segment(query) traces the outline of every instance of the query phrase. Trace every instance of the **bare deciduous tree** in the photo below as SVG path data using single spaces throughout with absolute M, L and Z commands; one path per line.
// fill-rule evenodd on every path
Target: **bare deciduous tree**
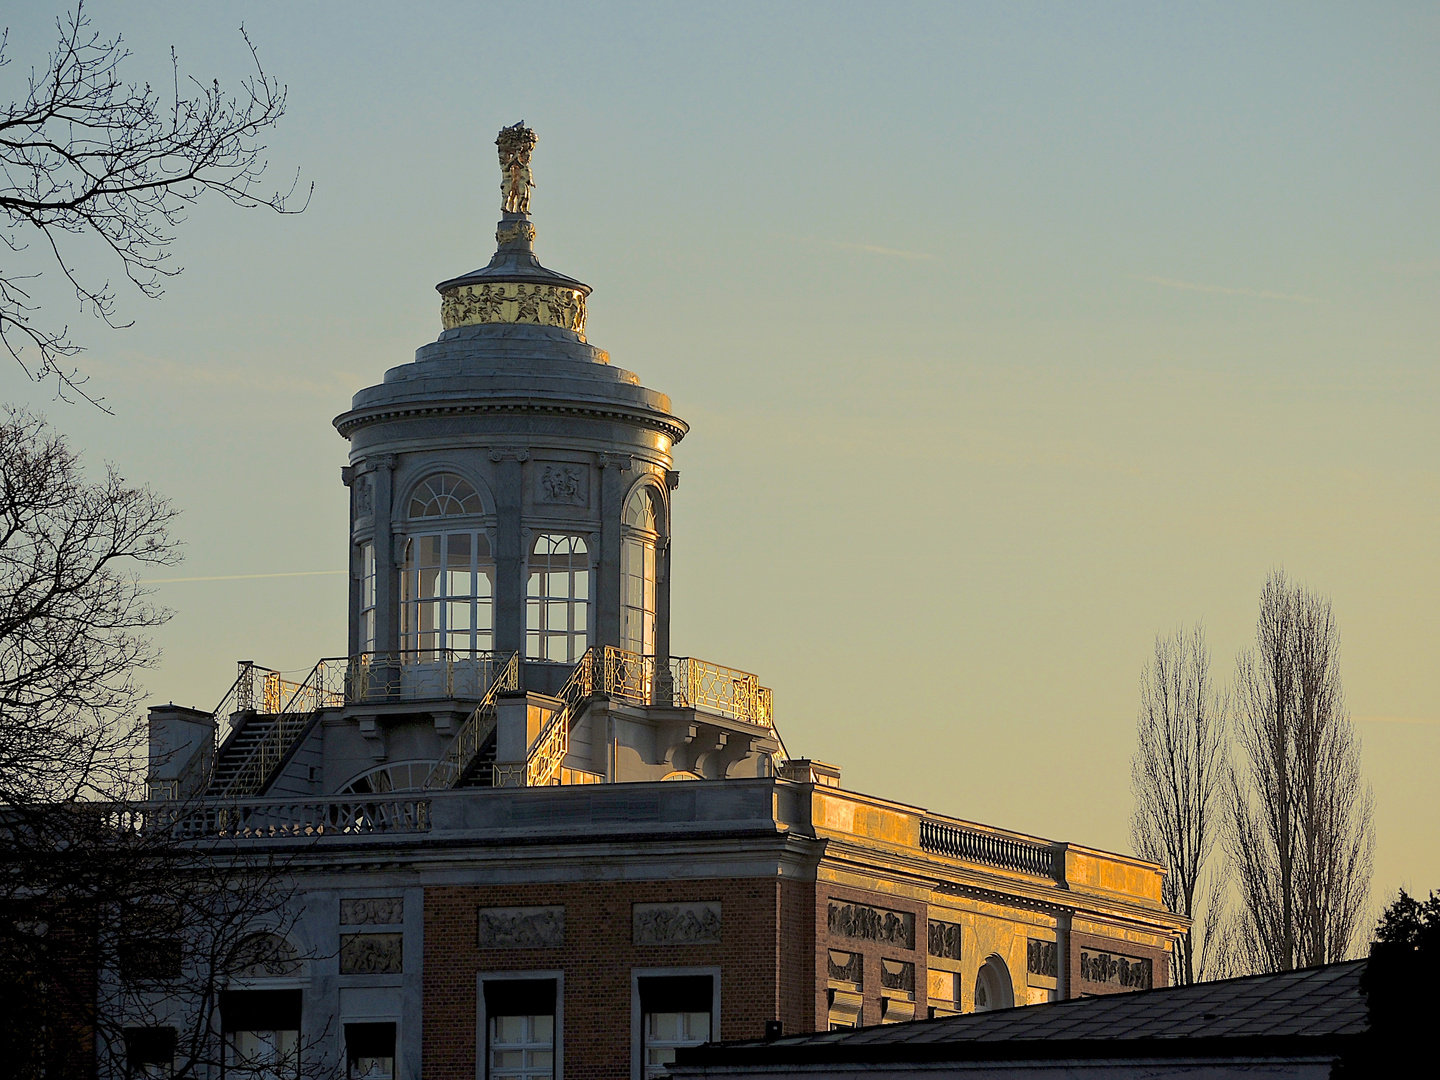
M 1231 773 L 1228 845 L 1240 894 L 1238 941 L 1250 969 L 1274 971 L 1337 961 L 1349 955 L 1366 908 L 1373 853 L 1373 795 L 1361 776 L 1359 742 L 1345 708 L 1338 661 L 1339 635 L 1329 600 L 1290 582 L 1280 570 L 1269 577 L 1262 592 L 1255 647 L 1240 654 L 1237 675 L 1237 739 L 1245 761 Z
M 131 485 L 110 465 L 100 482 L 88 482 L 75 455 L 43 419 L 11 409 L 0 420 L 0 804 L 18 805 L 72 799 L 80 796 L 113 798 L 131 795 L 138 727 L 127 719 L 139 699 L 135 673 L 156 658 L 146 631 L 166 621 L 170 612 L 154 604 L 137 577 L 142 566 L 173 564 L 178 555 L 166 531 L 175 514 L 168 502 L 144 486 Z
M 57 22 L 58 40 L 45 65 L 32 68 L 24 94 L 0 109 L 0 237 L 17 260 L 33 241 L 41 264 L 59 268 L 83 310 L 118 328 L 116 298 L 108 280 L 92 280 L 68 245 L 75 238 L 97 241 L 144 297 L 160 296 L 164 279 L 181 271 L 169 258 L 175 230 L 192 204 L 211 191 L 244 208 L 263 206 L 286 213 L 294 190 L 267 192 L 260 186 L 266 166 L 262 137 L 285 113 L 286 89 L 264 73 L 250 38 L 240 31 L 255 68 L 234 93 L 224 92 L 218 82 L 180 76 L 173 48 L 170 91 L 163 96 L 150 86 L 125 81 L 119 72 L 129 53 L 119 36 L 105 37 L 93 28 L 81 4 Z M 40 271 L 25 267 L 0 272 L 0 342 L 35 381 L 55 378 L 60 397 L 73 391 L 92 400 L 71 360 L 80 350 L 65 327 L 44 324 L 27 283 Z M 0 36 L 0 69 L 10 63 Z
M 139 806 L 145 763 L 138 751 L 146 731 L 132 716 L 140 697 L 136 673 L 157 657 L 148 633 L 170 614 L 153 603 L 138 578 L 146 567 L 174 563 L 178 553 L 167 532 L 175 513 L 164 499 L 109 467 L 97 482 L 87 479 L 76 456 L 43 419 L 10 409 L 0 419 L 0 1043 L 6 1047 L 6 1075 L 34 1077 L 92 1073 L 97 1057 L 116 1075 L 128 1075 L 127 1029 L 166 1025 L 176 1030 L 175 1077 L 218 1076 L 222 1048 L 215 1007 L 228 978 L 257 962 L 249 943 L 260 928 L 282 938 L 293 919 L 294 879 L 287 859 L 253 854 L 211 829 L 208 840 L 187 840 L 189 822 L 215 812 L 182 803 Z
M 1168 908 L 1195 921 L 1172 954 L 1174 982 L 1188 984 L 1215 972 L 1224 897 L 1206 867 L 1223 823 L 1223 781 L 1226 759 L 1226 698 L 1212 683 L 1209 651 L 1201 625 L 1156 638 L 1154 654 L 1142 671 L 1136 748 L 1132 762 L 1132 786 L 1135 799 L 1131 822 L 1132 842 L 1137 854 L 1165 866 L 1164 900 Z

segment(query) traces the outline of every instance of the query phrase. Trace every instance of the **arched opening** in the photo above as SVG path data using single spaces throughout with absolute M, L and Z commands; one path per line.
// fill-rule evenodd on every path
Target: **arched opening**
M 990 955 L 978 972 L 975 986 L 974 1009 L 978 1012 L 1009 1008 L 1014 1006 L 1013 986 L 1008 969 L 1004 961 L 997 955 Z
M 373 794 L 421 789 L 436 764 L 435 760 L 422 759 L 407 761 L 391 762 L 365 771 L 354 777 L 339 789 L 338 794 Z
M 591 566 L 588 548 L 582 536 L 542 532 L 536 538 L 530 554 L 527 579 L 527 614 L 526 657 L 533 660 L 576 663 L 588 647 Z
M 621 647 L 629 651 L 643 655 L 654 655 L 657 602 L 657 549 L 659 540 L 657 494 L 652 487 L 645 485 L 636 489 L 626 503 L 622 520 L 621 575 Z

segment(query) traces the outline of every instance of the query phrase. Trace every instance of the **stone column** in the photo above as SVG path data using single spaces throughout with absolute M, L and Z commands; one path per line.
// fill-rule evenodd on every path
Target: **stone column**
M 671 654 L 670 624 L 671 608 L 671 549 L 673 493 L 678 487 L 680 473 L 670 469 L 665 475 L 668 494 L 663 508 L 664 519 L 660 524 L 659 548 L 657 554 L 655 653 L 666 673 L 665 680 L 668 685 L 668 658 Z
M 595 635 L 592 645 L 618 647 L 621 643 L 621 566 L 622 517 L 626 491 L 633 462 L 630 455 L 606 452 L 598 455 L 597 464 L 600 469 L 600 542 L 594 582 Z
M 493 449 L 490 458 L 498 464 L 495 472 L 496 526 L 496 549 L 494 553 L 496 572 L 495 599 L 495 648 L 501 652 L 517 651 L 523 659 L 525 644 L 525 611 L 524 552 L 521 531 L 523 464 L 529 457 L 526 449 Z
M 391 652 L 399 649 L 399 581 L 395 556 L 395 536 L 392 519 L 394 471 L 398 463 L 397 455 L 387 454 L 374 459 L 371 477 L 374 487 L 374 543 L 376 562 L 376 652 Z
M 349 504 L 349 526 L 347 538 L 348 562 L 348 584 L 347 655 L 353 657 L 359 653 L 359 626 L 360 580 L 363 570 L 360 554 L 360 547 L 355 538 L 355 523 L 357 515 L 355 480 L 356 476 L 354 467 L 346 466 L 341 469 L 342 483 L 346 486 Z

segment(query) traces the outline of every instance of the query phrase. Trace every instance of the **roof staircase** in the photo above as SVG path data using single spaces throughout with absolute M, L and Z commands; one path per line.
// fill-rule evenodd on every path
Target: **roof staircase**
M 249 798 L 262 794 L 316 722 L 322 710 L 343 705 L 346 659 L 320 659 L 306 678 L 297 684 L 280 678 L 280 673 L 242 660 L 237 680 L 215 711 L 218 720 L 232 703 L 245 719 L 217 751 L 206 795 L 219 798 Z

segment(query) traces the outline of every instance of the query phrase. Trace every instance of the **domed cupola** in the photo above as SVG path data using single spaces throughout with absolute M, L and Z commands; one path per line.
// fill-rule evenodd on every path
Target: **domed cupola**
M 383 382 L 360 391 L 334 425 L 350 441 L 351 535 L 355 583 L 350 604 L 351 653 L 411 659 L 420 655 L 518 654 L 529 687 L 553 689 L 588 647 L 616 646 L 644 655 L 667 655 L 670 501 L 678 479 L 670 453 L 688 429 L 663 394 L 641 386 L 637 376 L 610 364 L 608 354 L 585 341 L 587 284 L 542 266 L 534 251 L 536 229 L 529 217 L 535 132 L 518 123 L 499 132 L 502 205 L 494 255 L 483 268 L 440 282 L 442 332 L 409 363 L 387 370 Z

